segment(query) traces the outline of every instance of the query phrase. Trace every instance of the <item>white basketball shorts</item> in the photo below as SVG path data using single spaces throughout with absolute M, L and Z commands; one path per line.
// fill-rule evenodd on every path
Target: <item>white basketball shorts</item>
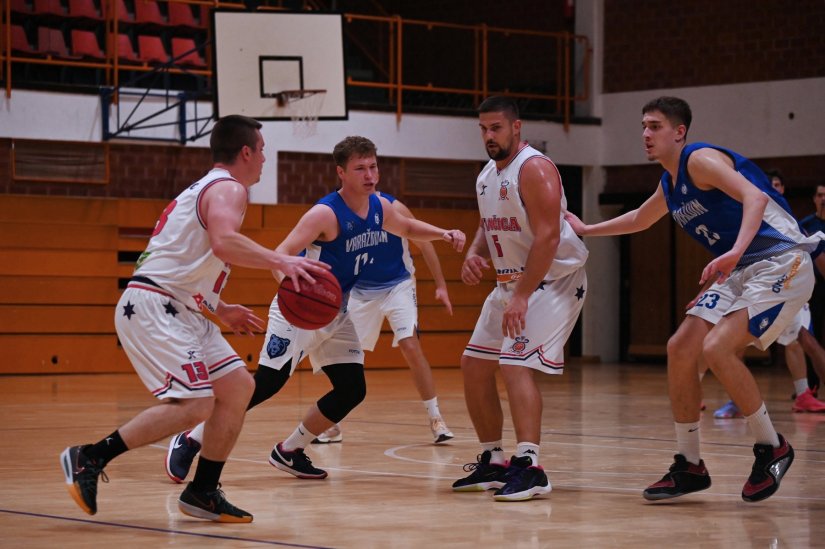
M 798 339 L 798 336 L 801 329 L 806 329 L 811 330 L 811 315 L 808 303 L 805 303 L 793 319 L 782 332 L 775 342 L 781 345 L 789 345 Z
M 115 327 L 120 341 L 135 370 L 148 389 L 159 399 L 172 398 L 184 399 L 213 396 L 212 382 L 239 368 L 245 368 L 245 364 L 224 338 L 216 325 L 199 313 L 192 311 L 161 289 L 153 290 L 127 287 L 116 306 Z
M 309 356 L 315 374 L 324 366 L 343 363 L 364 363 L 364 355 L 354 326 L 347 312 L 340 312 L 330 324 L 320 329 L 308 330 L 298 328 L 290 324 L 283 316 L 278 306 L 277 294 L 272 302 L 269 310 L 267 331 L 259 360 L 259 365 L 280 370 L 291 360 L 290 376 L 304 357 Z
M 757 339 L 751 344 L 763 351 L 777 339 L 811 297 L 815 280 L 810 254 L 799 251 L 791 251 L 775 257 L 758 262 L 733 272 L 723 284 L 714 283 L 687 314 L 693 315 L 715 325 L 724 315 L 747 308 L 749 320 L 749 332 Z
M 350 316 L 358 334 L 364 350 L 373 351 L 379 337 L 384 318 L 386 317 L 394 334 L 392 346 L 397 347 L 400 340 L 416 335 L 418 319 L 415 279 L 409 278 L 390 288 L 376 291 L 361 291 L 354 288 L 351 292 L 348 308 Z
M 526 320 L 526 329 L 514 339 L 504 336 L 502 330 L 503 311 L 509 300 L 513 283 L 497 286 L 487 297 L 470 341 L 463 353 L 468 356 L 497 361 L 503 365 L 520 365 L 551 374 L 562 374 L 564 366 L 564 346 L 574 327 L 583 306 L 587 285 L 585 269 L 581 267 L 565 277 L 551 281 L 545 281 L 529 296 Z

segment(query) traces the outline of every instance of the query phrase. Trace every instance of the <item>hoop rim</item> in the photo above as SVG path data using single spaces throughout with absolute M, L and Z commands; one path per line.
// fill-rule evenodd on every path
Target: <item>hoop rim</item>
M 275 98 L 279 106 L 283 106 L 291 102 L 303 99 L 319 94 L 323 94 L 327 93 L 327 89 L 288 89 L 273 93 L 267 94 L 264 96 Z

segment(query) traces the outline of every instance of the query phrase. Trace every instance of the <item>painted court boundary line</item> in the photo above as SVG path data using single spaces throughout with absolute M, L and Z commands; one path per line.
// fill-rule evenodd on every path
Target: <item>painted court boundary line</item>
M 9 514 L 51 519 L 63 521 L 75 522 L 94 525 L 107 526 L 167 534 L 234 541 L 238 541 L 266 545 L 285 547 L 291 547 L 305 549 L 332 549 L 325 546 L 308 545 L 259 539 L 225 535 L 200 533 L 169 529 L 142 526 L 120 523 L 93 520 L 38 513 L 9 510 L 0 508 L 0 512 Z

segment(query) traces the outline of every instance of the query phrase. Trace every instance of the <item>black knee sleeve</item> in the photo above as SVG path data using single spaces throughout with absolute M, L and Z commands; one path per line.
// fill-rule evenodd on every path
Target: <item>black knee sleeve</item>
M 289 362 L 279 370 L 260 365 L 259 366 L 254 376 L 255 388 L 247 409 L 248 410 L 272 397 L 284 386 L 290 377 L 291 369 L 291 363 Z
M 345 363 L 327 366 L 322 369 L 332 383 L 333 389 L 317 401 L 317 405 L 322 414 L 331 421 L 338 423 L 351 411 L 364 400 L 366 393 L 366 385 L 363 364 Z

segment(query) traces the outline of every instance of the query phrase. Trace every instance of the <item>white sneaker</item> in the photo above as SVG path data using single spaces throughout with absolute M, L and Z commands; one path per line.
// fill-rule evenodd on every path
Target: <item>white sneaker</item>
M 312 441 L 312 444 L 319 444 L 338 443 L 342 442 L 343 438 L 341 430 L 339 425 L 337 423 L 325 431 Z
M 453 433 L 448 429 L 443 419 L 440 416 L 436 417 L 430 418 L 430 426 L 434 439 L 434 443 L 441 443 L 451 439 L 454 437 Z

